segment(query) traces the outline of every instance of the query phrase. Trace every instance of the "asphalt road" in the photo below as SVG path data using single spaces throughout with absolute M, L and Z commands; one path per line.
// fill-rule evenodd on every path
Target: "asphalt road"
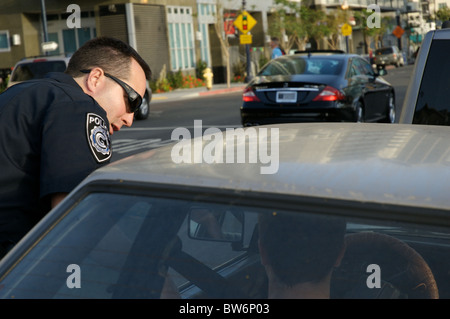
M 390 68 L 386 71 L 389 73 L 383 77 L 394 86 L 396 95 L 396 99 L 397 113 L 399 109 L 403 105 L 404 99 L 409 82 L 413 72 L 414 65 L 407 65 L 402 67 L 396 68 Z
M 198 91 L 187 91 L 183 93 L 161 94 L 155 94 L 150 106 L 150 115 L 148 119 L 134 122 L 131 128 L 124 127 L 121 131 L 117 132 L 112 136 L 113 153 L 112 162 L 125 157 L 161 146 L 176 142 L 171 139 L 172 132 L 179 127 L 188 129 L 194 138 L 194 121 L 200 120 L 204 130 L 209 127 L 213 127 L 221 129 L 241 127 L 239 108 L 242 100 L 242 90 L 235 90 L 229 93 L 211 94 L 199 96 Z M 383 77 L 395 87 L 397 112 L 403 103 L 407 87 L 413 71 L 413 64 L 402 67 L 388 69 L 388 74 Z
M 201 120 L 203 130 L 209 127 L 215 127 L 220 129 L 241 127 L 239 108 L 242 100 L 242 91 L 236 91 L 230 93 L 197 97 L 184 99 L 176 98 L 169 101 L 160 102 L 157 100 L 150 105 L 150 115 L 148 119 L 134 122 L 131 128 L 123 127 L 120 132 L 115 132 L 112 137 L 113 153 L 112 161 L 147 150 L 175 142 L 171 138 L 173 130 L 179 127 L 186 128 L 191 132 L 191 137 L 194 137 L 194 121 Z

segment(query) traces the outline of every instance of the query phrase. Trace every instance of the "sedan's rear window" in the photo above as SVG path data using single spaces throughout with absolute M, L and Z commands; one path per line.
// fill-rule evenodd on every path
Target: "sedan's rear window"
M 293 58 L 281 58 L 273 60 L 262 69 L 258 75 L 261 76 L 286 75 L 306 74 L 325 75 L 336 75 L 340 73 L 342 69 L 343 62 L 337 59 L 329 58 L 318 58 L 298 57 Z
M 42 78 L 49 72 L 64 72 L 66 69 L 66 65 L 64 61 L 44 61 L 40 62 L 34 62 L 19 64 L 14 71 L 12 75 L 11 81 L 15 82 L 31 80 L 32 79 L 38 79 Z
M 393 49 L 391 48 L 384 48 L 376 50 L 376 55 L 386 55 L 391 54 L 393 53 Z

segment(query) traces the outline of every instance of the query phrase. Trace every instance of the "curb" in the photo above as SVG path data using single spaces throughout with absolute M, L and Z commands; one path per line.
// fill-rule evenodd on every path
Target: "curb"
M 212 90 L 204 92 L 199 92 L 198 95 L 201 96 L 210 95 L 227 93 L 232 92 L 242 91 L 245 87 L 246 86 L 241 86 L 243 87 L 226 88 L 224 89 Z
M 219 89 L 212 89 L 208 91 L 203 91 L 193 92 L 188 89 L 185 91 L 179 90 L 181 91 L 175 91 L 163 93 L 153 94 L 152 98 L 152 102 L 159 102 L 168 101 L 176 99 L 186 99 L 204 96 L 209 96 L 218 94 L 222 94 L 243 91 L 246 85 L 241 86 L 234 87 Z

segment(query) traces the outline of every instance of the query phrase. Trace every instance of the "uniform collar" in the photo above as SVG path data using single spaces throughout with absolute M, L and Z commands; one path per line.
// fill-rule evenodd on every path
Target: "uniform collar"
M 73 78 L 73 77 L 65 73 L 61 72 L 50 72 L 44 77 L 51 79 L 52 79 L 58 82 L 67 84 L 73 86 L 82 90 L 82 89 L 79 85 Z

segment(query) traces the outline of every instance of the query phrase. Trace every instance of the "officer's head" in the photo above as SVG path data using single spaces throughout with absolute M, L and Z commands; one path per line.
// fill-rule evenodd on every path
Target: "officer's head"
M 106 37 L 99 37 L 88 41 L 74 53 L 69 62 L 66 73 L 72 76 L 82 88 L 85 93 L 93 97 L 102 108 L 105 109 L 110 125 L 110 133 L 119 130 L 123 125 L 130 126 L 133 121 L 134 113 L 142 100 L 146 90 L 146 79 L 150 78 L 151 72 L 148 65 L 131 46 L 117 39 Z
M 133 59 L 138 63 L 144 72 L 147 79 L 150 79 L 151 75 L 151 71 L 148 65 L 136 51 L 132 47 L 120 40 L 108 37 L 98 37 L 88 41 L 74 53 L 69 62 L 66 73 L 74 77 L 84 76 L 83 75 L 80 70 L 90 69 L 94 67 L 100 67 L 107 73 L 111 74 L 119 78 L 125 79 L 129 77 L 130 73 L 131 61 Z

